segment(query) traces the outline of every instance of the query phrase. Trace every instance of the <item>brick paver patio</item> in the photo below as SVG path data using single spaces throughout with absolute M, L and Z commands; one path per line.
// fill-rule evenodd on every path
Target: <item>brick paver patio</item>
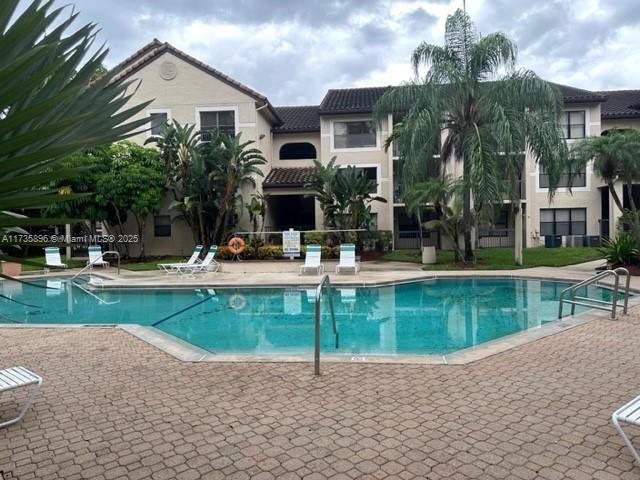
M 0 368 L 23 363 L 46 378 L 41 395 L 23 422 L 0 431 L 0 471 L 11 472 L 15 479 L 95 479 L 300 478 L 393 478 L 640 479 L 640 472 L 610 425 L 610 412 L 640 392 L 640 321 L 636 315 L 615 322 L 599 320 L 467 366 L 324 365 L 324 376 L 315 380 L 310 364 L 184 364 L 117 329 L 0 329 Z M 6 413 L 7 402 L 1 402 L 1 413 Z

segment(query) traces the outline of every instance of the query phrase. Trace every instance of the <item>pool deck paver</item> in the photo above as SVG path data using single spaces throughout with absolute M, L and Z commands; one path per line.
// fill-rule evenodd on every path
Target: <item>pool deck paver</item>
M 119 329 L 102 328 L 48 329 L 7 328 L 0 330 L 0 367 L 22 364 L 41 374 L 45 381 L 41 394 L 22 422 L 0 431 L 0 470 L 19 480 L 40 479 L 324 479 L 465 479 L 469 478 L 550 479 L 639 479 L 640 471 L 610 424 L 610 415 L 617 407 L 640 393 L 640 307 L 616 321 L 596 320 L 468 365 L 323 364 L 323 376 L 314 379 L 312 364 L 202 363 L 181 362 Z M 0 416 L 16 403 L 3 396 L 0 400 Z M 631 438 L 639 445 L 640 429 Z

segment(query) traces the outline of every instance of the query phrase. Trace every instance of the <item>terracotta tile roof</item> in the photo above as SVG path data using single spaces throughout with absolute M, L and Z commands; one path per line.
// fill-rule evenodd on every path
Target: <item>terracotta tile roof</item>
M 319 106 L 283 106 L 274 108 L 282 120 L 282 124 L 273 128 L 273 132 L 282 133 L 313 132 L 320 132 L 320 122 L 318 110 Z
M 341 89 L 332 89 L 328 91 L 321 103 L 319 110 L 319 114 L 336 114 L 359 113 L 366 113 L 371 112 L 377 101 L 392 86 L 374 87 Z
M 342 89 L 333 89 L 328 91 L 320 105 L 319 110 L 319 114 L 337 114 L 360 113 L 368 113 L 372 111 L 376 103 L 383 94 L 393 86 L 387 86 L 385 87 L 373 87 Z M 554 84 L 558 87 L 564 98 L 565 103 L 603 102 L 608 97 L 602 92 L 594 92 L 564 85 Z
M 254 99 L 267 107 L 272 114 L 278 126 L 282 121 L 275 109 L 270 103 L 267 97 L 195 58 L 180 50 L 166 42 L 162 42 L 156 38 L 112 69 L 118 73 L 113 77 L 112 82 L 116 82 L 124 79 L 147 65 L 155 59 L 166 52 L 170 53 L 190 64 L 215 77 L 221 81 L 241 91 Z
M 606 101 L 607 97 L 603 92 L 596 92 L 550 82 L 557 87 L 558 87 L 563 96 L 565 103 L 577 103 L 602 102 Z
M 640 90 L 618 90 L 616 91 L 605 91 L 599 93 L 606 94 L 608 98 L 606 102 L 602 104 L 602 109 L 601 118 L 606 119 L 631 118 L 640 118 Z
M 316 174 L 316 167 L 294 167 L 292 168 L 275 168 L 270 171 L 263 183 L 263 188 L 282 188 L 303 187 L 314 179 Z

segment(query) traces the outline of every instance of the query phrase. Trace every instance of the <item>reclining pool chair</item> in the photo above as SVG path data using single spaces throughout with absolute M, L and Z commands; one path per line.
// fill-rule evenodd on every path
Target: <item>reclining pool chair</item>
M 68 265 L 61 261 L 60 250 L 56 247 L 45 247 L 45 264 L 44 268 L 45 272 L 49 272 L 49 268 L 57 268 L 66 269 Z
M 360 266 L 359 262 L 356 261 L 355 246 L 354 244 L 341 244 L 340 247 L 340 253 L 339 262 L 336 266 L 335 272 L 338 274 L 343 272 L 345 270 L 353 270 L 353 274 L 358 273 Z
M 187 265 L 194 265 L 198 263 L 200 255 L 203 249 L 203 245 L 196 245 L 193 252 L 191 256 L 186 263 L 178 263 L 158 264 L 158 268 L 164 271 L 168 274 L 171 273 L 178 273 L 178 268 Z
M 24 367 L 18 366 L 16 367 L 0 370 L 0 394 L 22 387 L 32 387 L 32 392 L 22 405 L 17 417 L 0 423 L 0 428 L 8 426 L 18 422 L 23 418 L 28 409 L 35 399 L 41 387 L 43 381 L 41 377 Z
M 612 422 L 615 428 L 622 438 L 624 442 L 630 451 L 634 459 L 636 464 L 640 466 L 640 455 L 631 442 L 631 441 L 620 425 L 621 422 L 640 427 L 640 395 L 634 399 L 621 407 L 612 414 Z
M 87 265 L 91 265 L 91 267 L 96 266 L 101 266 L 104 268 L 109 268 L 110 265 L 108 261 L 104 260 L 102 257 L 102 248 L 99 246 L 88 246 L 88 258 Z
M 205 273 L 210 271 L 215 273 L 221 268 L 221 264 L 214 259 L 218 247 L 214 245 L 209 248 L 208 253 L 201 263 L 197 263 L 189 265 L 187 264 L 180 265 L 176 267 L 177 271 L 181 274 L 185 274 L 189 275 L 197 273 Z
M 319 275 L 324 272 L 324 266 L 321 262 L 321 246 L 313 244 L 312 245 L 308 245 L 306 249 L 305 262 L 300 268 L 299 274 L 301 275 L 308 270 L 315 271 L 316 274 Z

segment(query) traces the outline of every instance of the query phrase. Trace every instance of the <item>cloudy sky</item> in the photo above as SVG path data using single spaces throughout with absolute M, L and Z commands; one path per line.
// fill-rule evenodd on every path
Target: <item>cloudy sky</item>
M 421 41 L 442 43 L 446 16 L 462 5 L 462 0 L 108 0 L 71 0 L 81 12 L 81 21 L 96 21 L 102 29 L 100 36 L 111 48 L 107 66 L 112 66 L 155 37 L 170 43 L 266 95 L 277 105 L 317 104 L 328 88 L 397 84 L 410 77 L 409 59 L 412 49 Z M 467 0 L 467 9 L 482 34 L 500 30 L 508 34 L 518 44 L 520 65 L 532 69 L 548 80 L 589 89 L 640 88 L 640 0 Z

